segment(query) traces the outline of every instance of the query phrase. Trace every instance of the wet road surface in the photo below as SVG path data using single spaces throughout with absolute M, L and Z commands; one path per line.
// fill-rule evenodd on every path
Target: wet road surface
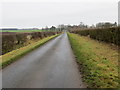
M 76 64 L 74 56 L 69 43 L 67 34 L 65 33 L 48 42 L 42 46 L 24 56 L 20 59 L 13 63 L 7 67 L 3 69 L 2 74 L 4 76 L 2 76 L 3 88 L 85 88 L 85 85 L 82 83 L 80 73 L 79 73 L 77 64 Z

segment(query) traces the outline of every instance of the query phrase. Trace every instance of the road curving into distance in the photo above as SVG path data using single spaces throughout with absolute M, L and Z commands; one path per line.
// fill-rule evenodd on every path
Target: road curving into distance
M 2 74 L 2 84 L 3 88 L 85 88 L 85 86 L 81 79 L 81 77 L 80 73 L 78 69 L 77 62 L 76 64 L 75 58 L 71 49 L 67 34 L 65 33 L 48 42 L 42 46 L 34 50 L 21 58 L 15 62 L 3 69 Z

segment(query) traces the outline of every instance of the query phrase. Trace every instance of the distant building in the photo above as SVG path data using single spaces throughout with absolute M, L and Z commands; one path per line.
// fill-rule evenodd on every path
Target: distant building
M 120 0 L 118 3 L 118 24 L 120 27 Z

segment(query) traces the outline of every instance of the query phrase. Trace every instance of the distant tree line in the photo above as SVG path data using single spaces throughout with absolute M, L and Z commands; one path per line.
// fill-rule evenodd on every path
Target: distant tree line
M 57 26 L 58 27 L 52 26 L 49 28 L 47 26 L 44 28 L 41 29 L 44 30 L 51 30 L 56 31 L 54 30 L 59 31 L 68 30 L 73 29 L 71 30 L 83 29 L 87 29 L 92 28 L 90 29 L 101 28 L 108 28 L 117 27 L 117 22 L 113 23 L 107 22 L 100 22 L 95 25 L 88 26 L 90 25 L 85 24 L 82 22 L 81 21 L 79 25 L 66 25 L 62 24 Z
M 57 26 L 53 26 L 49 27 L 47 25 L 44 29 L 43 27 L 42 30 L 50 31 L 59 31 L 68 30 L 72 29 L 73 30 L 82 29 L 86 29 L 93 28 L 91 29 L 98 28 L 108 28 L 117 27 L 117 25 L 118 27 L 117 22 L 113 23 L 109 22 L 100 22 L 95 25 L 90 25 L 92 26 L 82 23 L 84 22 L 81 22 L 77 25 L 66 25 L 62 24 Z M 21 29 L 13 28 L 4 28 L 1 30 L 40 30 L 42 29 L 36 28 L 25 28 Z
M 103 21 L 102 23 L 98 23 L 96 24 L 96 28 L 106 28 L 117 27 L 117 23 L 116 22 L 114 23 L 106 22 L 104 23 Z
M 19 30 L 16 28 L 3 28 L 0 30 Z

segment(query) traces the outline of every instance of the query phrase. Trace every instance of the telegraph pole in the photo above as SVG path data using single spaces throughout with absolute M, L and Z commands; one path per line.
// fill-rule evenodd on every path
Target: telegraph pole
M 120 0 L 118 3 L 118 26 L 120 26 Z

